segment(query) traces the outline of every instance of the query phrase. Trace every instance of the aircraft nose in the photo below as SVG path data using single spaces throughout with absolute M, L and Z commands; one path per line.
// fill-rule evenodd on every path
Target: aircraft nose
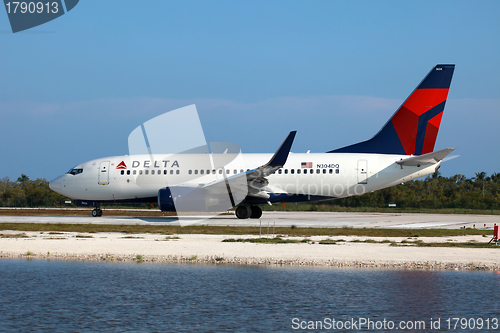
M 62 187 L 62 176 L 61 176 L 49 182 L 49 188 L 54 191 L 58 193 L 61 193 Z

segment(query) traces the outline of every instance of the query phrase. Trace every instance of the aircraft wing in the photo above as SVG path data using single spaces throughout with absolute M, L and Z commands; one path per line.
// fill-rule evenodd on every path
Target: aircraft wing
M 205 190 L 219 192 L 223 182 L 227 185 L 224 188 L 228 190 L 231 197 L 232 197 L 231 192 L 241 192 L 243 189 L 250 196 L 264 198 L 269 198 L 269 194 L 265 193 L 272 191 L 267 186 L 269 183 L 266 178 L 284 165 L 287 159 L 294 139 L 297 131 L 291 131 L 270 160 L 269 162 L 257 168 L 223 179 L 208 183 L 203 186 Z M 246 188 L 237 188 L 242 186 L 246 186 Z
M 441 161 L 448 155 L 456 148 L 449 148 L 433 152 L 418 156 L 411 157 L 406 159 L 402 159 L 396 163 L 402 166 L 417 166 L 437 163 Z

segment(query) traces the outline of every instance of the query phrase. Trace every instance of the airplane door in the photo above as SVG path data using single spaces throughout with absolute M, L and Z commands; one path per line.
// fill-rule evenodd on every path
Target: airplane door
M 109 167 L 110 163 L 109 161 L 100 162 L 100 164 L 98 178 L 98 183 L 101 185 L 105 185 L 109 184 Z
M 367 160 L 358 160 L 358 166 L 357 170 L 358 170 L 357 174 L 358 180 L 358 184 L 367 184 Z

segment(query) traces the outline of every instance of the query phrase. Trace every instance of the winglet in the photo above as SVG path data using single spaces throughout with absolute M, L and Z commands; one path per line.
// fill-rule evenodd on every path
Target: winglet
M 275 153 L 269 162 L 262 167 L 269 167 L 273 168 L 277 167 L 281 167 L 285 164 L 287 159 L 294 139 L 296 134 L 296 131 L 291 131 L 287 137 L 276 152 Z

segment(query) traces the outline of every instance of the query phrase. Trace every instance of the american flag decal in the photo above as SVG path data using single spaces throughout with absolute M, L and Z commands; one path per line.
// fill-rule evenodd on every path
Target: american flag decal
M 301 168 L 312 168 L 313 166 L 312 167 L 312 162 L 302 162 L 301 164 Z

